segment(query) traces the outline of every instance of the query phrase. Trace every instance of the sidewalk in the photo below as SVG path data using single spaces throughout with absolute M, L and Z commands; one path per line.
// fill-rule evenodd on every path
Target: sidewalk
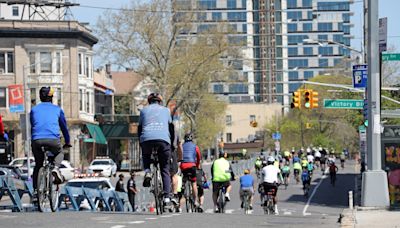
M 341 221 L 341 227 L 350 228 L 350 227 L 361 228 L 377 227 L 388 228 L 400 228 L 400 211 L 394 211 L 374 209 L 368 209 L 356 210 L 345 209 L 341 215 L 342 216 Z

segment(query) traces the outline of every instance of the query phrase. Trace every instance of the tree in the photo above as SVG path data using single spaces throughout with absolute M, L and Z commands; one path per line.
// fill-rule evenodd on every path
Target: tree
M 198 110 L 205 110 L 203 99 L 217 101 L 216 97 L 209 95 L 210 81 L 224 80 L 230 69 L 229 65 L 225 64 L 221 61 L 221 56 L 238 56 L 236 48 L 230 46 L 222 26 L 218 26 L 195 37 L 179 35 L 190 27 L 191 20 L 195 14 L 188 13 L 182 14 L 175 13 L 172 7 L 172 0 L 155 0 L 145 1 L 132 1 L 131 5 L 118 12 L 107 11 L 98 21 L 95 31 L 101 39 L 99 43 L 102 57 L 112 63 L 124 68 L 130 68 L 145 78 L 149 78 L 154 86 L 154 91 L 161 93 L 164 97 L 166 107 L 172 102 L 176 105 L 172 111 L 173 116 L 179 108 L 191 121 L 191 126 L 197 126 L 197 121 Z

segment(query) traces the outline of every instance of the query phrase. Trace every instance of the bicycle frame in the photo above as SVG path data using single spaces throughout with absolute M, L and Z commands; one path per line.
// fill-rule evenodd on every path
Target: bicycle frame
M 243 207 L 245 214 L 249 214 L 250 210 L 250 205 L 251 201 L 250 203 L 252 193 L 248 190 L 244 190 L 243 193 Z
M 48 200 L 49 202 L 51 211 L 54 212 L 58 209 L 59 186 L 57 185 L 53 189 L 53 178 L 51 172 L 54 167 L 54 157 L 48 155 L 53 154 L 42 146 L 42 150 L 44 154 L 44 160 L 43 167 L 40 168 L 37 179 L 37 184 L 38 184 L 37 188 L 38 208 L 40 212 L 46 211 L 46 206 Z
M 155 201 L 156 211 L 157 215 L 164 213 L 163 197 L 164 199 L 162 189 L 163 189 L 162 184 L 162 180 L 160 172 L 159 163 L 158 159 L 157 148 L 153 148 L 151 156 L 152 164 L 153 167 L 151 168 L 152 172 L 152 180 L 151 193 L 152 191 L 155 199 Z

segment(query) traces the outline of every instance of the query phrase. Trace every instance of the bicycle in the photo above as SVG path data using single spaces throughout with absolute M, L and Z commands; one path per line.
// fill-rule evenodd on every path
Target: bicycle
M 306 196 L 307 198 L 310 190 L 310 183 L 308 182 L 306 184 L 305 182 L 303 189 L 305 198 Z
M 153 148 L 152 151 L 151 157 L 152 163 L 151 162 L 152 180 L 150 192 L 154 195 L 156 211 L 157 215 L 163 214 L 164 210 L 163 193 L 162 181 L 157 152 L 157 148 Z
M 243 193 L 243 205 L 244 213 L 246 214 L 250 214 L 251 208 L 250 210 L 250 205 L 251 195 L 252 195 L 251 191 L 247 190 L 244 190 Z
M 287 189 L 289 182 L 288 177 L 289 179 L 289 173 L 283 173 L 284 177 L 284 179 L 285 191 Z
M 225 213 L 225 209 L 226 203 L 225 196 L 226 190 L 225 186 L 221 186 L 218 190 L 218 196 L 217 201 L 218 213 Z
M 196 212 L 195 201 L 194 203 L 193 193 L 192 184 L 185 175 L 183 182 L 184 182 L 184 193 L 186 208 L 187 213 L 192 212 Z
M 44 155 L 44 160 L 43 167 L 39 168 L 37 179 L 37 194 L 38 208 L 40 212 L 46 212 L 49 208 L 53 212 L 57 211 L 59 204 L 59 197 L 60 193 L 59 184 L 54 184 L 54 177 L 51 173 L 55 166 L 54 163 L 54 155 L 49 149 L 49 147 L 43 146 L 41 148 Z M 64 145 L 63 149 L 69 148 L 71 146 Z
M 275 209 L 274 198 L 275 189 L 269 189 L 268 193 L 267 191 L 266 202 L 264 202 L 264 208 L 263 206 L 264 212 L 264 213 L 270 215 L 275 213 Z

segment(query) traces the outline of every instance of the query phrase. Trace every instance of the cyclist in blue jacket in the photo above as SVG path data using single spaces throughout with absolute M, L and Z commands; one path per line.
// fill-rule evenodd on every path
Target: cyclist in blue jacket
M 33 186 L 36 191 L 37 187 L 37 178 L 39 170 L 43 165 L 44 159 L 44 154 L 41 147 L 47 147 L 55 156 L 54 162 L 55 166 L 51 174 L 54 176 L 54 183 L 57 184 L 63 183 L 64 179 L 59 170 L 59 168 L 64 157 L 64 152 L 63 154 L 60 138 L 60 129 L 63 134 L 65 141 L 64 147 L 71 147 L 70 142 L 70 137 L 65 116 L 63 111 L 59 106 L 52 104 L 52 100 L 54 91 L 51 87 L 42 87 L 40 90 L 40 97 L 41 103 L 33 107 L 30 113 L 30 117 L 32 140 L 32 150 L 36 164 L 33 173 Z

